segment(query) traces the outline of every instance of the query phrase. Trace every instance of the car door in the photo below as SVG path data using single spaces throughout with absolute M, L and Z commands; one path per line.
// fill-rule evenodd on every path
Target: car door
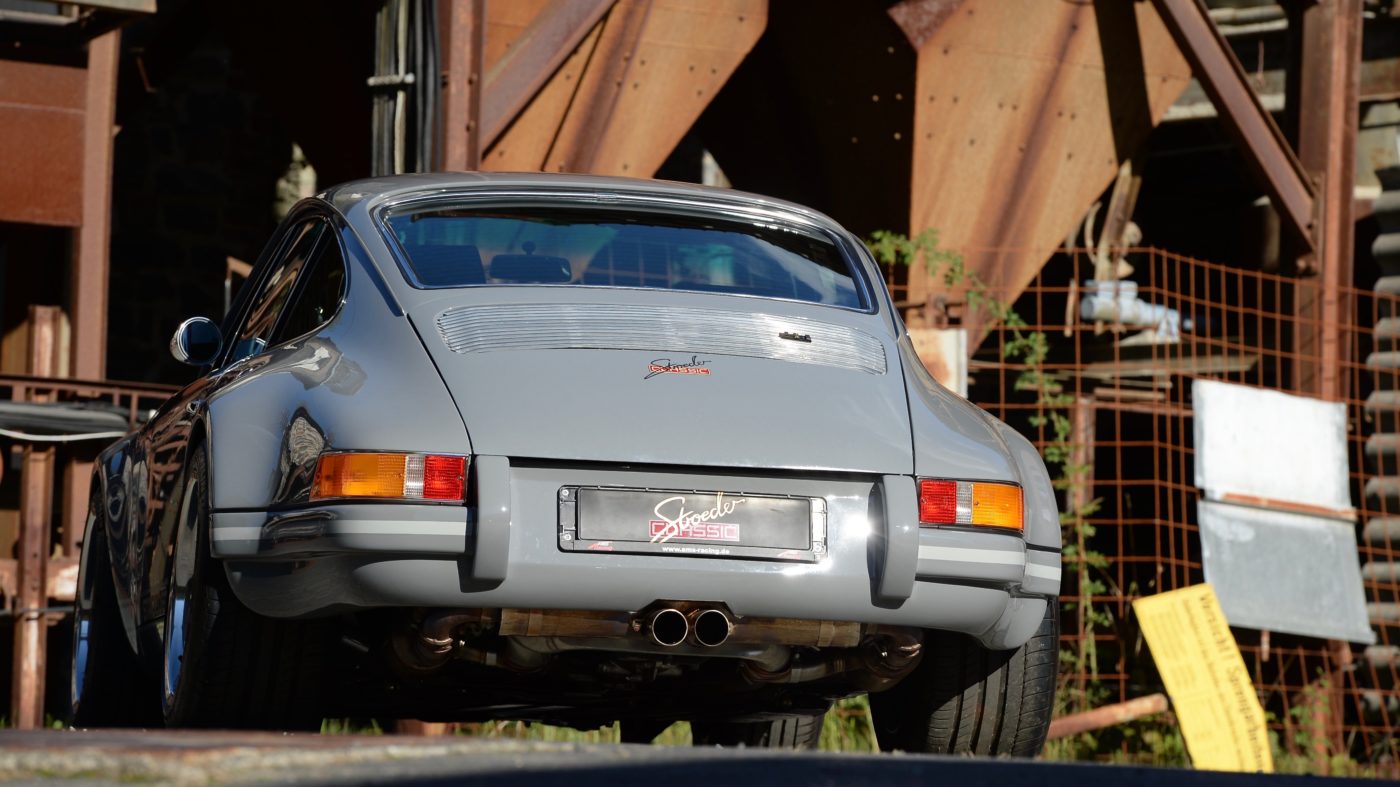
M 311 267 L 325 243 L 335 243 L 328 219 L 317 212 L 308 212 L 287 222 L 268 247 L 274 249 L 255 269 L 224 325 L 225 345 L 218 359 L 196 380 L 162 405 L 135 440 L 130 464 L 134 471 L 125 474 L 138 488 L 128 509 L 133 591 L 141 621 L 154 621 L 164 616 L 166 575 L 171 535 L 182 504 L 189 444 L 197 425 L 203 420 L 208 399 L 219 389 L 246 375 L 256 373 L 260 358 L 276 339 L 280 322 L 306 271 Z

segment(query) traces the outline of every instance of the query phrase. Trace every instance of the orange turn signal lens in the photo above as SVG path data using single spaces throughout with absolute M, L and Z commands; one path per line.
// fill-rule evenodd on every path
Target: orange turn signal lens
M 1009 528 L 1020 531 L 1023 527 L 1023 495 L 1021 487 L 1004 484 L 974 482 L 972 486 L 972 500 L 971 521 L 973 525 Z
M 465 498 L 465 480 L 466 458 L 461 456 L 427 455 L 406 453 L 332 452 L 320 455 L 311 491 L 311 500 L 362 498 L 462 502 Z
M 921 479 L 919 483 L 920 525 L 966 525 L 1005 528 L 1021 532 L 1023 528 L 1023 493 L 1020 487 L 1012 484 L 931 479 Z

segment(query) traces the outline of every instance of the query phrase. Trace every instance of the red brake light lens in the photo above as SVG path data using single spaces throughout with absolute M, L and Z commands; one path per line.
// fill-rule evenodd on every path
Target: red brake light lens
M 429 455 L 425 459 L 423 486 L 423 496 L 428 499 L 441 500 L 464 500 L 466 457 Z
M 952 524 L 956 522 L 956 513 L 957 481 L 924 480 L 920 482 L 919 517 L 921 524 Z

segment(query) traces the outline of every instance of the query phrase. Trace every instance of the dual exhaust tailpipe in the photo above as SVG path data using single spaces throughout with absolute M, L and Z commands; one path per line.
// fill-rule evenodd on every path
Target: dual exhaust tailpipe
M 724 644 L 732 633 L 734 626 L 728 614 L 717 608 L 695 608 L 686 612 L 674 607 L 664 607 L 645 617 L 646 630 L 654 643 L 666 647 L 674 647 L 686 642 L 703 647 L 714 647 Z

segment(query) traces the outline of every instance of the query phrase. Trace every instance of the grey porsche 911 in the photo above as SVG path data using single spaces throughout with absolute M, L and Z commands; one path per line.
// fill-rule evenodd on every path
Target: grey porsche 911
M 513 718 L 586 728 L 620 721 L 623 739 L 644 742 L 675 721 L 688 720 L 697 744 L 813 747 L 833 701 L 868 692 L 881 747 L 906 751 L 1031 756 L 1043 746 L 1054 692 L 1061 551 L 1056 499 L 1040 456 L 1025 438 L 932 380 L 919 361 L 869 252 L 832 220 L 798 205 L 732 191 L 660 182 L 562 175 L 442 174 L 355 181 L 302 201 L 280 225 L 222 324 L 197 316 L 178 326 L 170 350 L 201 374 L 96 462 L 79 582 L 71 700 L 76 725 L 163 723 L 169 726 L 311 728 L 330 716 L 472 721 Z

